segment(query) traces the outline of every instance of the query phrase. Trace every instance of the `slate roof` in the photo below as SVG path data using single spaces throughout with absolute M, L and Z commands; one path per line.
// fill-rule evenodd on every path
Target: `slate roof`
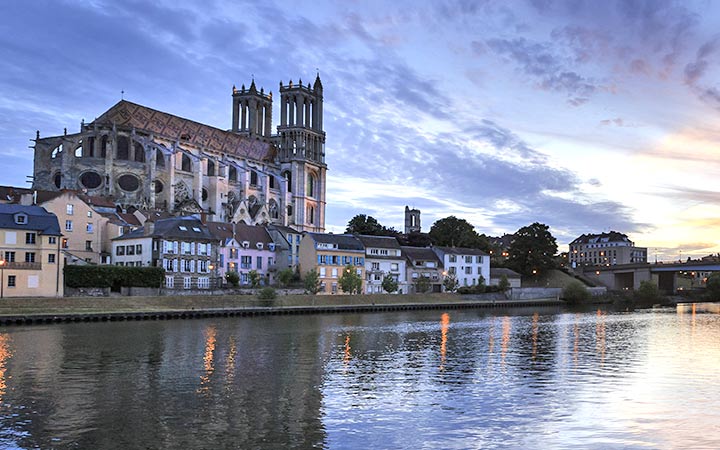
M 164 219 L 160 219 L 154 222 L 154 232 L 149 236 L 172 240 L 193 241 L 211 241 L 216 240 L 199 218 L 191 216 L 184 216 L 182 217 L 175 217 Z M 143 227 L 115 238 L 112 240 L 121 240 L 145 237 L 145 227 Z M 181 230 L 179 226 L 184 226 L 187 230 Z M 196 232 L 194 228 L 201 230 Z
M 626 234 L 620 233 L 615 231 L 611 231 L 606 233 L 604 232 L 600 234 L 584 234 L 574 240 L 569 244 L 572 245 L 595 243 L 620 242 L 632 243 L 631 242 Z
M 504 268 L 490 268 L 490 278 L 499 278 L 504 275 L 508 278 L 518 278 L 516 279 L 522 278 L 520 274 L 510 269 Z
M 253 249 L 257 243 L 262 243 L 266 246 L 274 242 L 266 229 L 262 226 L 248 225 L 241 223 L 234 224 L 234 239 L 238 242 L 248 241 Z M 221 241 L 226 241 L 233 238 L 233 224 L 224 222 L 207 222 L 208 229 L 215 239 Z
M 395 237 L 383 236 L 357 235 L 357 238 L 362 242 L 365 247 L 395 249 L 399 249 L 402 248 Z
M 257 139 L 252 139 L 227 131 L 130 102 L 126 100 L 121 100 L 98 118 L 93 123 L 109 126 L 115 125 L 144 131 L 150 134 L 170 140 L 189 144 L 199 148 L 204 148 L 219 152 L 260 161 L 272 159 L 277 151 L 274 145 Z
M 47 211 L 43 207 L 13 204 L 0 204 L 0 229 L 15 229 L 32 231 L 36 231 L 40 234 L 54 236 L 61 236 L 61 234 L 57 216 Z M 15 221 L 15 214 L 22 213 L 28 215 L 26 224 L 17 224 Z
M 447 247 L 435 246 L 433 248 L 445 254 L 466 255 L 475 255 L 488 256 L 488 254 L 481 250 L 477 249 L 458 247 Z
M 442 267 L 442 262 L 435 252 L 431 248 L 423 247 L 419 247 L 401 246 L 402 252 L 411 263 L 414 261 L 434 261 L 438 263 L 438 267 Z
M 365 249 L 361 241 L 353 235 L 345 234 L 336 234 L 314 233 L 307 233 L 306 236 L 312 238 L 317 243 L 335 244 L 338 250 L 360 251 L 364 252 Z

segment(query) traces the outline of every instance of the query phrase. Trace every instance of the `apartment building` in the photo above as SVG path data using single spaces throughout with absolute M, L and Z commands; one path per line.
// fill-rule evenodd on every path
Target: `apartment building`
M 432 249 L 442 261 L 444 269 L 443 276 L 453 276 L 457 279 L 460 286 L 469 286 L 476 285 L 481 283 L 488 284 L 490 280 L 490 260 L 489 255 L 482 251 L 477 249 L 449 247 L 433 247 Z
M 64 265 L 60 245 L 62 236 L 57 217 L 40 206 L 12 204 L 0 204 L 0 279 L 0 298 L 11 297 L 57 297 L 63 295 L 64 286 L 63 269 Z
M 395 237 L 377 236 L 358 235 L 357 237 L 363 245 L 365 249 L 365 293 L 385 293 L 382 283 L 385 276 L 391 275 L 398 284 L 398 289 L 397 293 L 409 293 L 409 287 L 407 282 L 406 265 L 406 261 L 402 253 L 401 247 Z
M 356 236 L 344 234 L 341 235 L 309 232 L 304 235 L 300 243 L 299 256 L 299 263 L 300 271 L 303 276 L 313 269 L 318 271 L 321 286 L 318 294 L 334 294 L 341 293 L 338 282 L 343 270 L 348 266 L 352 266 L 363 281 L 361 292 L 365 292 L 365 250 L 361 241 Z

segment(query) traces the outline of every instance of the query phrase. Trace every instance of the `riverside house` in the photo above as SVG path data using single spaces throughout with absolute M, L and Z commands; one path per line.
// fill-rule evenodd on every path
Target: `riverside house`
M 402 251 L 407 260 L 407 278 L 410 284 L 411 288 L 410 292 L 415 293 L 419 292 L 418 287 L 418 281 L 424 277 L 427 281 L 429 292 L 442 292 L 442 276 L 443 268 L 441 260 L 432 248 L 401 246 Z
M 60 241 L 62 236 L 57 217 L 39 206 L 8 204 L 0 204 L 0 277 L 0 298 L 11 297 L 55 297 L 62 296 L 64 283 L 63 274 L 64 261 L 61 256 Z
M 179 289 L 210 289 L 210 278 L 214 275 L 210 265 L 214 265 L 217 256 L 215 239 L 200 219 L 194 216 L 184 216 L 146 222 L 142 228 L 113 239 L 113 264 L 124 266 L 162 266 L 166 272 L 165 287 Z
M 354 268 L 363 281 L 361 292 L 365 291 L 365 250 L 361 241 L 356 236 L 343 234 L 342 235 L 318 233 L 306 233 L 301 241 L 299 255 L 300 271 L 303 276 L 312 270 L 317 270 L 321 284 L 319 294 L 336 294 L 341 291 L 337 282 L 348 264 Z
M 369 293 L 385 293 L 382 283 L 385 276 L 390 275 L 398 284 L 398 288 L 397 293 L 409 293 L 409 288 L 406 276 L 406 261 L 402 253 L 401 248 L 396 238 L 384 236 L 376 236 L 358 235 L 357 238 L 361 241 L 365 248 L 365 261 L 366 287 L 364 292 Z
M 483 283 L 487 285 L 490 280 L 490 260 L 489 255 L 479 249 L 448 247 L 437 247 L 431 247 L 441 260 L 445 269 L 443 275 L 448 276 L 454 276 L 457 280 L 460 286 L 470 286 Z
M 217 276 L 223 279 L 228 272 L 237 272 L 240 278 L 240 285 L 250 285 L 249 272 L 254 270 L 258 273 L 262 284 L 269 285 L 274 282 L 274 278 L 278 268 L 276 258 L 276 245 L 265 227 L 238 223 L 210 222 L 206 225 L 219 244 L 218 251 L 218 267 Z

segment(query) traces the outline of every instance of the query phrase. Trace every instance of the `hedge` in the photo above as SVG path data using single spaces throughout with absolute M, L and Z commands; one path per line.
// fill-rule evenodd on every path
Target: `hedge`
M 65 285 L 69 287 L 76 288 L 85 288 L 89 287 L 100 288 L 104 288 L 116 286 L 133 287 L 161 287 L 165 278 L 165 270 L 160 267 L 127 267 L 123 266 L 91 265 L 82 266 L 78 265 L 69 265 L 64 268 Z

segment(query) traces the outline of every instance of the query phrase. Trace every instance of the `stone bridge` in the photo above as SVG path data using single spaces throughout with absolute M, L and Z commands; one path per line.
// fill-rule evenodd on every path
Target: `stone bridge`
M 688 289 L 704 287 L 706 278 L 712 273 L 720 271 L 720 263 L 710 262 L 688 262 L 684 263 L 631 264 L 607 266 L 588 266 L 574 269 L 576 274 L 583 276 L 597 285 L 606 287 L 610 290 L 636 290 L 642 281 L 651 281 L 664 291 L 673 293 L 680 289 Z

